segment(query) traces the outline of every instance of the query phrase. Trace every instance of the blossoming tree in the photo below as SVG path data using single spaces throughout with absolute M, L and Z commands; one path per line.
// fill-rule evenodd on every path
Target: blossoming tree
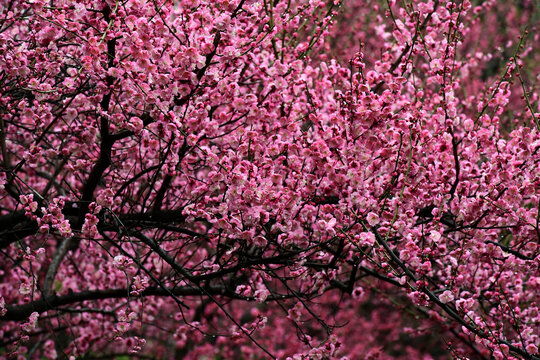
M 538 93 L 540 55 L 538 51 L 540 10 L 534 2 L 447 0 L 412 1 L 318 0 L 1 0 L 0 19 L 0 358 L 27 358 L 346 359 L 540 359 L 540 113 Z

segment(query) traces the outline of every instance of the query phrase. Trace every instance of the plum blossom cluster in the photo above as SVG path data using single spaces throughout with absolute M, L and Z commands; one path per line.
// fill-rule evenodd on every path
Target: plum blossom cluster
M 540 6 L 534 1 L 423 0 L 410 2 L 370 0 L 62 0 L 0 1 L 0 358 L 64 358 L 106 357 L 262 359 L 540 359 L 540 51 Z

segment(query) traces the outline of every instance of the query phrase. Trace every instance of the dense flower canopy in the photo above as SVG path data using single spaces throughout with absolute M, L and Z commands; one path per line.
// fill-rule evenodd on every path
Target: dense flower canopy
M 0 0 L 0 358 L 29 358 L 342 359 L 540 359 L 540 68 L 540 6 L 533 1 L 428 0 L 424 1 L 334 0 Z

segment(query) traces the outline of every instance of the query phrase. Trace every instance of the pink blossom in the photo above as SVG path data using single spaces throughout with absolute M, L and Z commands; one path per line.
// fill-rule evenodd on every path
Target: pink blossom
M 25 332 L 27 333 L 32 331 L 32 330 L 36 329 L 37 323 L 39 317 L 39 313 L 35 312 L 33 312 L 28 319 L 28 321 L 22 325 L 21 324 L 21 329 Z
M 439 298 L 442 303 L 446 303 L 450 302 L 454 300 L 454 297 L 451 291 L 447 290 L 446 289 L 439 297 Z
M 370 226 L 374 226 L 378 224 L 379 224 L 379 216 L 376 214 L 372 212 L 370 212 L 367 216 L 366 218 L 368 223 Z
M 5 306 L 5 301 L 4 297 L 0 296 L 0 317 L 5 315 L 7 311 L 6 307 Z
M 359 234 L 359 245 L 364 246 L 373 246 L 375 243 L 375 235 L 371 232 L 363 232 Z

